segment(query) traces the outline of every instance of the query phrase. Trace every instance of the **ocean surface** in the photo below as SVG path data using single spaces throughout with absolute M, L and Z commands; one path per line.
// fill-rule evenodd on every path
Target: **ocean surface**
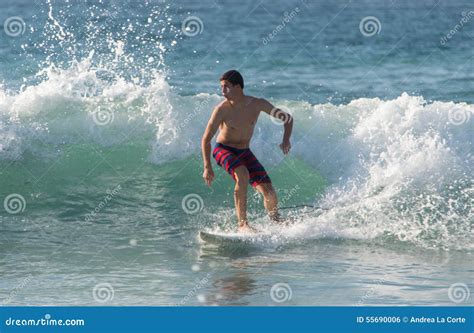
M 474 3 L 468 0 L 434 1 L 314 1 L 302 0 L 280 1 L 105 1 L 1 0 L 0 9 L 0 165 L 0 304 L 10 305 L 473 305 L 474 269 L 473 223 L 474 59 Z M 264 114 L 259 120 L 250 146 L 269 173 L 278 194 L 283 215 L 295 217 L 297 224 L 276 230 L 274 238 L 241 245 L 211 246 L 198 240 L 199 230 L 235 231 L 232 179 L 214 163 L 216 179 L 211 189 L 203 183 L 200 139 L 213 108 L 220 100 L 218 76 L 234 67 L 244 75 L 246 94 L 263 97 L 292 114 L 295 120 L 291 154 L 285 157 L 278 149 L 284 127 Z M 266 231 L 275 231 L 265 216 L 262 199 L 249 188 L 249 215 L 252 224 Z

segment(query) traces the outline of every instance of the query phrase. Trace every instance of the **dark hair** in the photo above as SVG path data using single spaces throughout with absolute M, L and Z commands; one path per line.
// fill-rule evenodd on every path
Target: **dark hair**
M 220 77 L 220 81 L 225 80 L 229 82 L 233 85 L 240 85 L 243 90 L 244 86 L 244 81 L 242 75 L 236 70 L 230 70 L 226 72 Z

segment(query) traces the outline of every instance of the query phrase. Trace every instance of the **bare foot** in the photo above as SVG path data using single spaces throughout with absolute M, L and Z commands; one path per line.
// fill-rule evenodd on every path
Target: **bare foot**
M 257 233 L 258 231 L 258 230 L 248 225 L 248 223 L 244 223 L 244 224 L 239 225 L 238 230 L 238 232 L 243 233 Z
M 269 218 L 270 216 L 271 221 L 277 224 L 284 224 L 286 220 L 282 218 L 280 214 L 278 213 L 269 213 Z
M 292 218 L 284 218 L 278 213 L 276 214 L 269 214 L 269 216 L 272 222 L 273 222 L 276 224 L 287 226 L 295 222 L 296 221 Z

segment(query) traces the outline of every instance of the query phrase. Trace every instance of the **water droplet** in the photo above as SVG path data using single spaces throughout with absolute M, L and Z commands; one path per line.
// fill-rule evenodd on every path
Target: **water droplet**
M 206 301 L 206 296 L 202 294 L 198 294 L 197 297 L 198 301 L 201 303 L 205 303 Z

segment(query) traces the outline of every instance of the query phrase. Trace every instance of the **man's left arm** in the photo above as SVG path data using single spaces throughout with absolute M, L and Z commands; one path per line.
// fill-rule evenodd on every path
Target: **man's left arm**
M 288 154 L 291 148 L 290 139 L 292 131 L 293 125 L 293 117 L 288 113 L 272 105 L 271 103 L 264 99 L 260 99 L 261 106 L 261 110 L 266 113 L 275 118 L 283 122 L 284 126 L 284 131 L 282 143 L 281 142 L 280 147 L 285 155 Z

